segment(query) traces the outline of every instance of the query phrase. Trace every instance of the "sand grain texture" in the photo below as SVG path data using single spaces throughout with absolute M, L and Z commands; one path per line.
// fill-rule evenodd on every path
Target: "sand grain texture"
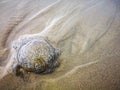
M 0 90 L 120 90 L 120 1 L 118 0 L 57 0 L 15 0 L 1 0 L 0 3 L 0 78 L 1 76 L 0 85 Z M 54 46 L 59 48 L 62 52 L 61 56 L 60 56 L 59 60 L 61 64 L 59 68 L 56 69 L 53 73 L 45 75 L 40 75 L 32 73 L 28 74 L 23 80 L 19 77 L 14 76 L 11 72 L 11 68 L 10 66 L 12 62 L 14 53 L 16 53 L 12 50 L 11 46 L 14 40 L 16 40 L 22 35 L 27 35 L 25 34 L 36 35 L 44 38 L 48 40 L 50 44 Z

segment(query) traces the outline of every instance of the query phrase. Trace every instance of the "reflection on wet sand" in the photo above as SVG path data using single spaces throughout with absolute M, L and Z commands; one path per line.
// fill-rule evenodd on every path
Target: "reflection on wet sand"
M 120 34 L 120 1 L 118 0 L 59 0 L 45 0 L 47 1 L 41 0 L 21 0 L 23 1 L 15 0 L 1 0 L 0 3 L 0 45 L 0 78 L 1 76 L 0 85 L 1 90 L 9 90 L 13 89 L 24 90 L 39 90 L 37 89 L 45 90 L 69 90 L 67 89 L 74 90 L 100 90 L 98 89 L 107 90 L 119 90 L 120 88 L 119 83 L 120 85 L 120 68 L 119 66 L 120 62 L 119 58 L 120 52 L 119 44 L 120 40 L 119 38 Z M 30 36 L 37 36 L 41 37 L 45 39 L 54 47 L 58 47 L 62 53 L 60 57 L 59 57 L 61 65 L 51 74 L 42 75 L 31 73 L 28 74 L 24 80 L 18 77 L 14 76 L 11 70 L 11 66 L 14 60 L 13 57 L 15 53 L 12 47 L 13 42 L 23 35 Z

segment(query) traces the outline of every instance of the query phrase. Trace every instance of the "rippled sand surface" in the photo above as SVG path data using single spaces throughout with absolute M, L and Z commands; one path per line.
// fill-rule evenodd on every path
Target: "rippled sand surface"
M 0 90 L 120 90 L 120 1 L 118 0 L 0 0 Z M 14 40 L 17 40 L 21 35 L 25 35 L 28 34 L 32 35 L 36 34 L 42 37 L 47 39 L 51 45 L 59 48 L 62 52 L 61 56 L 60 56 L 59 60 L 61 64 L 53 73 L 44 75 L 40 75 L 32 73 L 29 73 L 23 80 L 19 77 L 14 76 L 11 70 L 11 62 L 13 59 L 14 52 L 12 52 L 11 46 Z

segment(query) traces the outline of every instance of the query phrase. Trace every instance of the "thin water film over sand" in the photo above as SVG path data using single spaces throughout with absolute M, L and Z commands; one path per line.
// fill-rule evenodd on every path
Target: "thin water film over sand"
M 120 90 L 120 28 L 120 0 L 1 0 L 0 3 L 0 90 Z

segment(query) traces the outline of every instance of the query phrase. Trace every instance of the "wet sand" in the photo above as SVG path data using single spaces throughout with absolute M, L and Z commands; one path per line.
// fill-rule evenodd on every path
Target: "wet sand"
M 39 0 L 20 0 L 22 1 L 16 0 L 1 0 L 0 3 L 0 51 L 0 89 L 3 90 L 120 90 L 120 59 L 120 28 L 120 1 L 118 0 L 62 0 L 56 1 L 58 0 L 45 0 L 47 1 Z M 13 59 L 13 55 L 16 53 L 12 49 L 12 45 L 13 41 L 18 39 L 20 35 L 25 35 L 27 34 L 34 35 L 38 35 L 48 40 L 50 44 L 54 46 L 59 48 L 62 52 L 61 56 L 60 56 L 59 60 L 61 64 L 53 73 L 44 75 L 31 73 L 27 74 L 24 79 L 15 76 L 11 71 L 11 63 Z

